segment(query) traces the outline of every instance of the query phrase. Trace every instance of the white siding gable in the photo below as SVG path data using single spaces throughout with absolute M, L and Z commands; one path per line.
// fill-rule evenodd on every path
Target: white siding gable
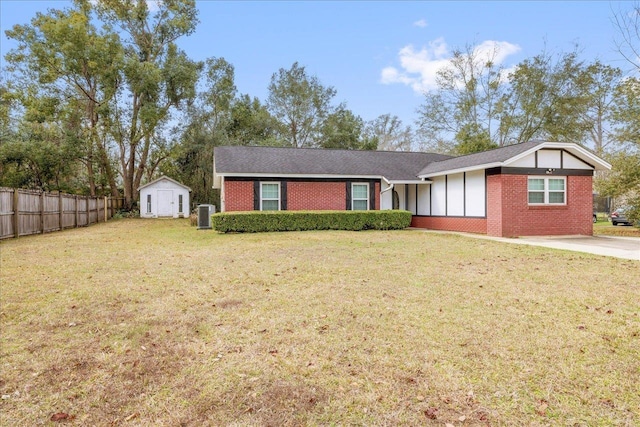
M 538 150 L 538 168 L 553 168 L 557 169 L 561 168 L 562 164 L 561 159 L 561 150 Z
M 565 152 L 563 155 L 563 168 L 568 169 L 579 169 L 590 170 L 594 168 L 576 157 L 570 154 Z
M 536 166 L 535 163 L 535 154 L 532 153 L 522 158 L 510 163 L 508 167 L 514 167 L 533 168 Z

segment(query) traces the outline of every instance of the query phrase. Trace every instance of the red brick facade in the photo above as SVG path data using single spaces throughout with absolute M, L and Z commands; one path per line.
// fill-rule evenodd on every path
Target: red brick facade
M 566 195 L 566 205 L 558 206 L 529 206 L 528 201 L 528 175 L 504 175 L 494 175 L 487 177 L 488 204 L 487 209 L 487 234 L 493 236 L 513 237 L 518 236 L 547 235 L 592 235 L 592 176 L 567 176 Z
M 253 210 L 254 206 L 253 191 L 253 181 L 225 181 L 224 186 L 224 211 L 248 211 Z
M 487 234 L 487 222 L 486 218 L 460 217 L 441 217 L 413 216 L 411 224 L 412 227 L 423 228 L 435 230 L 457 231 L 483 234 Z
M 487 196 L 487 218 L 467 217 L 446 217 L 414 216 L 410 226 L 429 229 L 468 232 L 506 237 L 541 235 L 592 235 L 592 176 L 566 176 L 566 205 L 558 206 L 533 206 L 528 204 L 528 175 L 495 174 L 487 176 L 486 186 Z M 346 181 L 287 181 L 287 210 L 346 210 Z M 254 210 L 254 181 L 226 180 L 224 184 L 225 211 L 247 211 Z M 375 182 L 375 192 L 369 197 L 375 197 L 375 209 L 380 210 L 380 182 Z
M 287 210 L 346 210 L 346 181 L 288 181 L 286 185 L 287 189 Z M 225 180 L 224 187 L 224 211 L 247 211 L 254 210 L 254 182 L 246 180 Z M 376 181 L 374 193 L 369 196 L 375 198 L 375 209 L 380 210 L 380 183 Z M 267 181 L 278 181 L 276 179 Z
M 343 182 L 287 182 L 287 210 L 344 210 L 346 206 L 346 184 Z

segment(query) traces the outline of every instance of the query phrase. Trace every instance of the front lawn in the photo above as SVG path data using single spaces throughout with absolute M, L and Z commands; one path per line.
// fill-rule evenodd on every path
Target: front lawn
M 635 261 L 412 230 L 352 232 L 336 231 L 223 235 L 190 227 L 188 220 L 137 220 L 118 220 L 81 229 L 0 242 L 0 425 L 37 425 L 59 420 L 75 425 L 237 425 L 470 425 L 577 425 L 640 425 L 640 267 Z

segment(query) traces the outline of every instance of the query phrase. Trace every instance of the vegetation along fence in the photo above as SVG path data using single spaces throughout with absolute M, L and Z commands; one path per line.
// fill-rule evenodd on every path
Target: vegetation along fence
M 91 197 L 20 189 L 0 188 L 0 239 L 13 238 L 28 235 L 86 226 L 100 222 L 104 222 L 113 217 L 114 213 L 123 206 L 123 199 L 104 197 Z

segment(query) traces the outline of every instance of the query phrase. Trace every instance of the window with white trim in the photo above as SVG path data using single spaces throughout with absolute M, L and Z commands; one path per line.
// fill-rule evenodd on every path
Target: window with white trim
M 530 177 L 528 180 L 528 203 L 531 205 L 562 205 L 566 204 L 566 177 Z
M 260 191 L 260 210 L 263 211 L 280 210 L 280 182 L 261 182 Z
M 352 183 L 351 193 L 352 195 L 352 210 L 369 210 L 369 183 L 363 184 Z
M 179 194 L 178 199 L 179 200 L 178 205 L 178 213 L 183 213 L 183 195 L 181 194 Z
M 147 213 L 151 213 L 152 209 L 151 204 L 151 194 L 147 194 L 147 202 L 146 200 L 147 208 Z

